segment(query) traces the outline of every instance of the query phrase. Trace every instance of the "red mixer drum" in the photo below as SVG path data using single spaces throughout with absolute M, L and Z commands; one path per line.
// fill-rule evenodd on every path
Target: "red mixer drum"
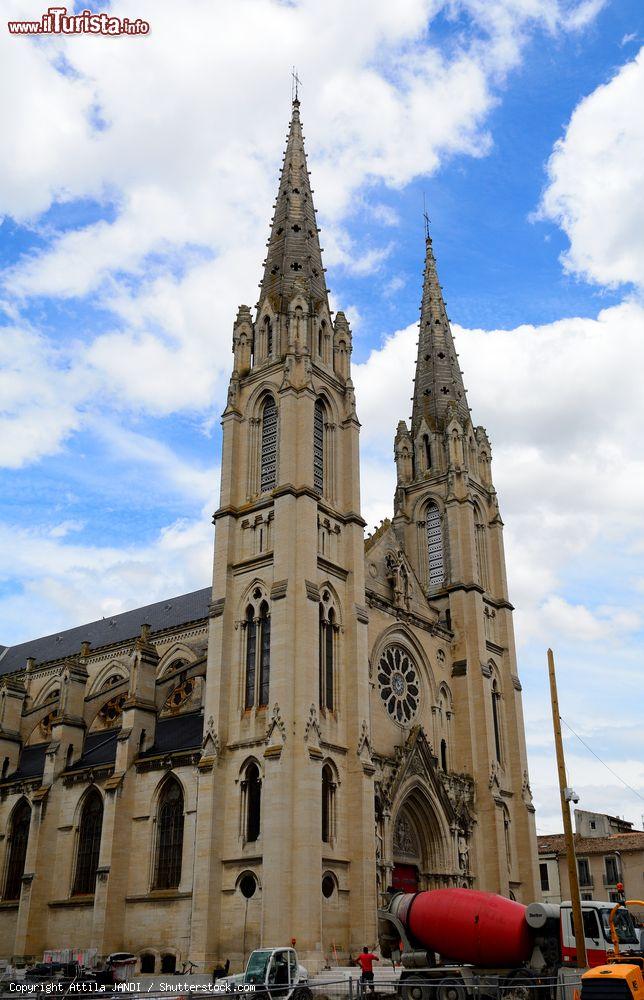
M 533 948 L 533 937 L 525 918 L 526 906 L 498 895 L 474 890 L 453 888 L 426 891 L 415 894 L 402 894 L 392 899 L 391 908 L 417 941 L 429 950 L 437 952 L 445 959 L 486 968 L 510 968 L 519 967 L 530 958 Z

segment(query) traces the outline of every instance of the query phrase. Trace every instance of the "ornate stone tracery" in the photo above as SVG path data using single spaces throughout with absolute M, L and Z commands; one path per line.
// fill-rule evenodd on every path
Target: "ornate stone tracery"
M 416 835 L 410 822 L 403 811 L 399 815 L 395 825 L 393 837 L 393 846 L 395 854 L 405 855 L 416 857 L 419 855 L 419 848 Z
M 385 648 L 379 659 L 377 676 L 381 699 L 390 717 L 399 725 L 405 726 L 411 724 L 417 714 L 420 700 L 420 683 L 417 668 L 406 648 L 398 644 L 393 644 Z

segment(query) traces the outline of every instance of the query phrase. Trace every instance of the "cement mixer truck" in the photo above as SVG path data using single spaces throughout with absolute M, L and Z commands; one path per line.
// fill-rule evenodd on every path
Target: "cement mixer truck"
M 466 1000 L 467 996 L 497 995 L 499 987 L 526 987 L 538 979 L 544 984 L 555 981 L 561 968 L 576 965 L 576 952 L 571 903 L 553 904 L 534 903 L 527 906 L 501 896 L 475 890 L 453 888 L 411 893 L 398 892 L 391 896 L 387 908 L 378 911 L 380 947 L 383 957 L 400 960 L 402 967 L 400 981 L 403 1000 Z M 613 904 L 599 901 L 583 901 L 582 914 L 588 961 L 591 966 L 604 964 L 612 947 L 609 919 Z M 639 942 L 630 912 L 621 908 L 614 919 L 622 954 L 639 954 Z

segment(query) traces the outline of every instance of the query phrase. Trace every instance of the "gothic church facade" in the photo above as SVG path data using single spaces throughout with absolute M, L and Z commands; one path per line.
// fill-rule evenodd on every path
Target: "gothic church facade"
M 45 950 L 70 949 L 101 957 L 117 950 L 132 951 L 144 970 L 161 972 L 189 959 L 205 970 L 228 957 L 236 967 L 254 946 L 296 944 L 312 972 L 336 955 L 341 960 L 376 938 L 376 912 L 389 885 L 407 889 L 468 885 L 529 901 L 538 898 L 535 831 L 499 509 L 491 475 L 490 444 L 483 428 L 473 426 L 428 236 L 411 423 L 399 422 L 394 440 L 397 478 L 393 515 L 366 539 L 360 510 L 359 429 L 351 370 L 351 332 L 344 313 L 331 314 L 296 98 L 293 109 L 257 309 L 240 306 L 233 328 L 233 370 L 223 420 L 221 495 L 216 517 L 213 587 L 3 650 L 0 656 L 0 952 L 6 958 L 39 958 Z

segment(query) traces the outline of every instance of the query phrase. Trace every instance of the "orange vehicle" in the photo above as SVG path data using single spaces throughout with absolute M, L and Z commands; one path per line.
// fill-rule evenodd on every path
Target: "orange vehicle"
M 644 957 L 640 956 L 620 954 L 619 916 L 624 907 L 631 905 L 644 906 L 644 902 L 640 900 L 629 900 L 615 904 L 609 916 L 609 925 L 613 949 L 613 953 L 606 964 L 597 966 L 581 976 L 581 1000 L 644 1000 Z

